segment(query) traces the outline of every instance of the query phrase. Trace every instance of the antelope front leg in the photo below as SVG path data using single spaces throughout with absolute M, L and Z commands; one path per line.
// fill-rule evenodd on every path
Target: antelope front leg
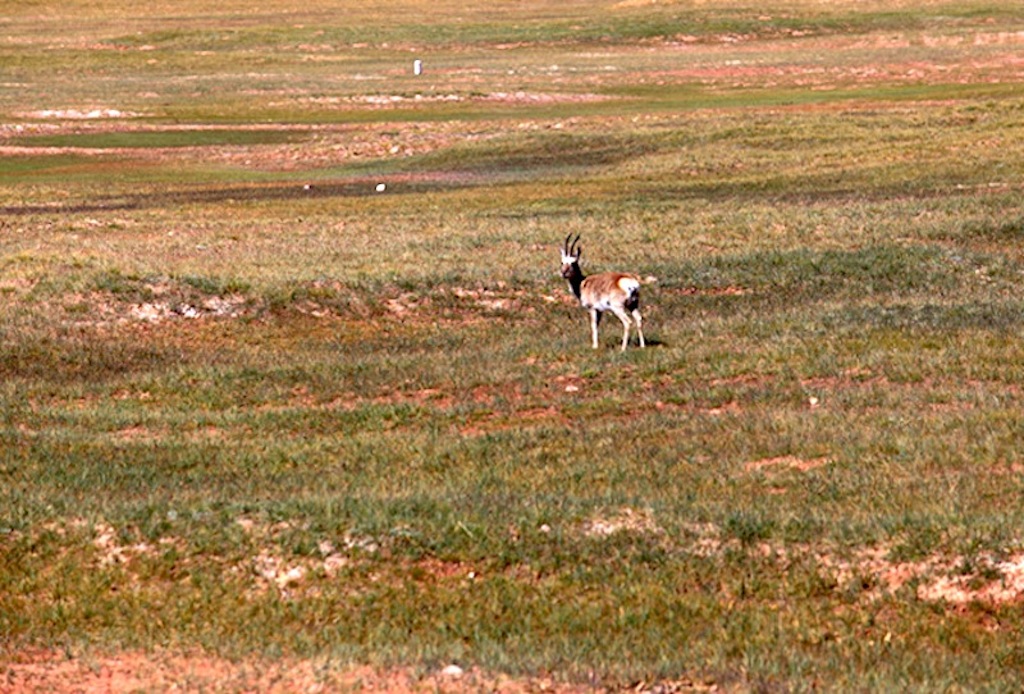
M 598 324 L 599 324 L 601 315 L 599 311 L 595 310 L 591 310 L 590 313 L 591 317 L 592 339 L 592 345 L 594 350 L 598 349 Z

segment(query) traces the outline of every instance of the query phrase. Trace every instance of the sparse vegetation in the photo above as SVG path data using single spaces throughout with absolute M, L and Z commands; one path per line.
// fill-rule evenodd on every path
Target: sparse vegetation
M 20 3 L 9 11 L 0 50 L 0 468 L 0 629 L 7 687 L 61 688 L 60 676 L 86 677 L 115 656 L 168 664 L 135 687 L 268 687 L 272 684 L 511 689 L 515 686 L 754 690 L 1020 690 L 1024 591 L 1022 233 L 1024 8 L 968 2 L 596 3 L 479 6 L 412 0 L 386 11 L 357 3 L 275 3 L 265 9 L 227 0 L 215 9 L 185 1 L 121 10 L 106 2 Z M 618 331 L 602 333 L 605 350 L 588 348 L 585 319 L 558 277 L 558 247 L 568 232 L 585 234 L 587 271 L 626 267 L 642 274 L 647 350 L 617 351 Z

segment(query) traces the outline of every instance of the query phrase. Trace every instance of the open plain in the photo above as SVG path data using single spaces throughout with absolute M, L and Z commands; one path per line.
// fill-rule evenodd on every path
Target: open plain
M 656 0 L 463 3 L 452 0 L 146 2 L 24 0 L 6 3 L 0 21 L 0 692 L 63 691 L 1020 691 L 1024 684 L 1024 5 L 984 0 Z M 591 350 L 588 320 L 558 275 L 559 248 L 568 233 L 582 235 L 584 271 L 625 270 L 640 275 L 648 348 L 618 352 L 618 321 L 605 319 L 600 350 Z

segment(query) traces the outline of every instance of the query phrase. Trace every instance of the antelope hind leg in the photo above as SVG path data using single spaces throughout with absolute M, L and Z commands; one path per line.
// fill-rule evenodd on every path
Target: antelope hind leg
M 616 310 L 615 313 L 622 323 L 624 328 L 621 350 L 625 351 L 629 342 L 629 335 L 632 322 L 629 315 L 623 311 Z
M 635 322 L 639 339 L 639 345 L 642 349 L 645 347 L 645 341 L 644 336 L 642 330 L 642 317 L 638 309 L 634 309 L 632 312 L 632 315 Z

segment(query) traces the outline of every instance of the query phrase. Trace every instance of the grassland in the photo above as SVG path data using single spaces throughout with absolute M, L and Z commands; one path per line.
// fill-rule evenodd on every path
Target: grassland
M 1024 207 L 1024 8 L 981 1 L 517 3 L 479 7 L 412 0 L 383 9 L 356 2 L 152 3 L 126 11 L 105 0 L 13 3 L 0 22 L 0 661 L 0 692 L 102 684 L 129 657 L 143 674 L 122 688 L 621 689 L 1012 691 L 1024 685 L 1024 446 Z M 618 352 L 616 327 L 591 351 L 586 319 L 557 276 L 558 246 L 567 233 L 583 234 L 584 270 L 627 269 L 642 275 L 649 349 Z M 449 663 L 465 669 L 462 678 L 438 674 Z

